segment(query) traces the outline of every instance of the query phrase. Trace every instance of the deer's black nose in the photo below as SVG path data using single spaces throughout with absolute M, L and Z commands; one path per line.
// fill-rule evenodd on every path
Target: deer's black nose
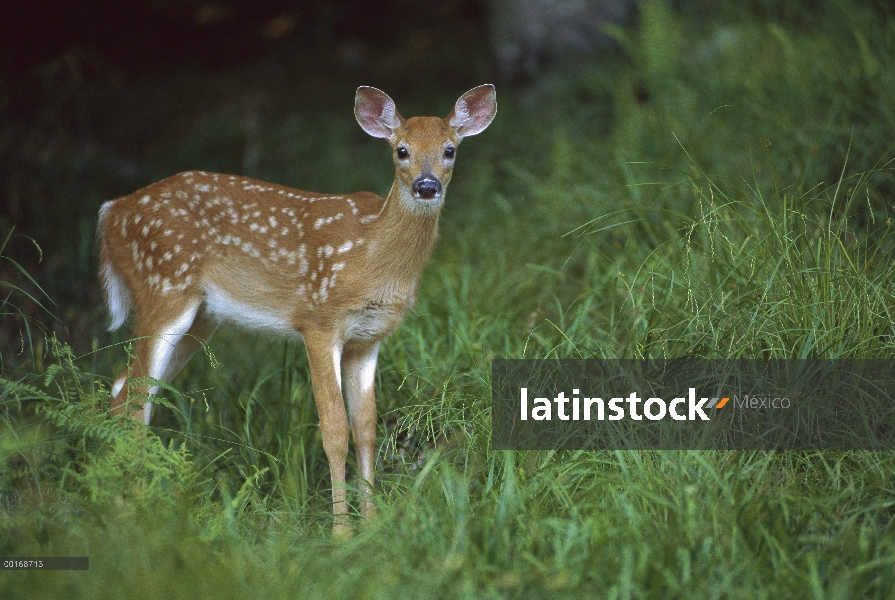
M 413 194 L 422 199 L 430 199 L 434 198 L 440 194 L 442 190 L 442 185 L 439 179 L 433 175 L 429 174 L 424 174 L 416 178 L 412 185 Z

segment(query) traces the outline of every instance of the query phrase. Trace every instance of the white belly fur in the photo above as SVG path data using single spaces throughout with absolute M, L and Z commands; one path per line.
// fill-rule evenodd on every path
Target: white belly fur
M 236 300 L 216 286 L 210 285 L 205 288 L 206 311 L 216 320 L 230 322 L 251 330 L 265 330 L 293 336 L 299 335 L 291 326 L 287 316 L 258 308 Z

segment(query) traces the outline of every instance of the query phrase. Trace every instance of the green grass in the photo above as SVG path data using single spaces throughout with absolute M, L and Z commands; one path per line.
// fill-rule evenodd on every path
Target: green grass
M 416 307 L 381 350 L 377 378 L 380 436 L 377 501 L 381 515 L 344 542 L 329 539 L 329 481 L 302 347 L 228 328 L 215 336 L 209 355 L 197 355 L 166 393 L 147 436 L 107 416 L 109 381 L 126 363 L 127 333 L 104 334 L 92 244 L 94 216 L 100 202 L 183 167 L 236 171 L 314 190 L 386 189 L 392 176 L 385 146 L 362 135 L 350 114 L 354 86 L 364 83 L 387 89 L 405 115 L 448 109 L 450 99 L 481 81 L 458 78 L 452 88 L 414 92 L 386 65 L 361 82 L 347 75 L 301 106 L 286 100 L 322 86 L 320 76 L 286 79 L 283 92 L 252 101 L 267 81 L 250 67 L 214 74 L 181 71 L 97 94 L 116 109 L 96 119 L 94 157 L 77 164 L 77 141 L 62 141 L 31 188 L 67 207 L 20 233 L 40 241 L 45 262 L 31 262 L 23 244 L 3 247 L 4 332 L 0 414 L 0 556 L 89 555 L 89 572 L 3 572 L 2 597 L 470 597 L 890 598 L 895 591 L 895 455 L 888 452 L 499 452 L 490 450 L 490 359 L 604 357 L 895 358 L 895 267 L 891 201 L 895 192 L 895 15 L 862 3 L 818 2 L 809 16 L 785 3 L 755 2 L 754 7 L 678 14 L 655 0 L 643 4 L 641 27 L 613 32 L 625 50 L 542 78 L 527 87 L 498 86 L 499 114 L 490 129 L 462 145 L 435 253 L 422 279 Z M 141 165 L 138 175 L 102 176 L 105 164 L 125 158 Z M 244 119 L 260 101 L 264 127 L 251 136 Z M 457 74 L 473 52 L 444 60 L 443 73 Z M 151 99 L 149 112 L 126 108 L 134 98 Z M 65 223 L 74 234 L 58 240 L 46 234 Z M 34 151 L 24 146 L 15 157 L 26 164 Z M 305 73 L 299 60 L 285 71 Z M 71 328 L 62 332 L 50 312 Z

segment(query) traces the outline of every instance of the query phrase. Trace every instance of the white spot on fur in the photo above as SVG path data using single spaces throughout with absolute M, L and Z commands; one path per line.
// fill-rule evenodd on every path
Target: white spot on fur
M 328 290 L 328 278 L 323 278 L 320 283 L 320 287 L 318 292 L 316 295 L 320 302 L 322 303 L 326 301 L 328 297 L 327 288 Z

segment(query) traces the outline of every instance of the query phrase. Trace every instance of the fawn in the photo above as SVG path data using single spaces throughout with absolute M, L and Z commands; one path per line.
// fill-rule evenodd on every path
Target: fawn
M 355 116 L 362 129 L 371 136 L 389 140 L 397 173 L 385 199 L 371 192 L 328 194 L 308 192 L 238 176 L 200 172 L 184 172 L 102 205 L 99 213 L 100 275 L 112 320 L 110 331 L 119 328 L 134 309 L 135 361 L 113 382 L 112 413 L 121 413 L 128 404 L 127 378 L 148 377 L 165 382 L 171 381 L 193 353 L 209 340 L 220 322 L 304 339 L 333 491 L 334 534 L 349 533 L 344 472 L 350 432 L 353 436 L 360 475 L 360 514 L 375 515 L 372 499 L 377 414 L 374 393 L 375 370 L 380 342 L 397 327 L 413 304 L 418 281 L 436 241 L 439 217 L 461 139 L 484 131 L 496 114 L 496 95 L 493 85 L 481 85 L 460 96 L 447 118 L 427 117 L 401 118 L 391 97 L 372 87 L 359 87 L 355 100 Z M 142 404 L 142 419 L 148 426 L 152 403 Z M 158 389 L 141 389 L 140 400 Z

